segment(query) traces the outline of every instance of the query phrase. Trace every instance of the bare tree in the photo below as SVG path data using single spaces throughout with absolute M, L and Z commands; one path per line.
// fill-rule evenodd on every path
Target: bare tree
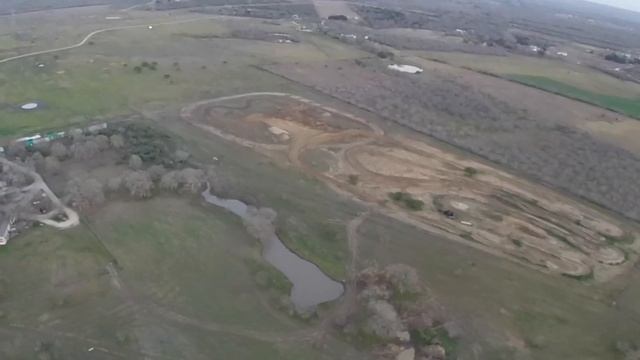
M 407 330 L 393 305 L 384 300 L 373 300 L 368 303 L 367 307 L 369 314 L 365 328 L 369 332 L 386 339 L 398 337 L 396 335 Z
M 204 171 L 200 169 L 188 168 L 182 170 L 180 174 L 180 178 L 182 185 L 182 189 L 191 193 L 198 193 L 203 187 L 206 181 L 206 177 Z
M 74 158 L 83 160 L 87 160 L 93 158 L 99 151 L 99 147 L 95 140 L 89 139 L 88 141 L 72 144 L 72 150 Z
M 230 179 L 221 171 L 217 168 L 211 167 L 206 171 L 207 180 L 211 188 L 211 192 L 216 194 L 220 196 L 228 196 L 232 193 L 232 188 Z
M 390 282 L 397 292 L 401 294 L 413 293 L 417 293 L 421 291 L 420 284 L 416 269 L 410 266 L 403 264 L 393 264 L 386 267 L 385 271 Z
M 138 198 L 146 198 L 151 196 L 153 188 L 154 187 L 150 177 L 146 172 L 142 171 L 129 171 L 124 175 L 123 180 L 123 184 L 129 192 L 131 196 Z
M 68 149 L 67 148 L 63 143 L 59 142 L 55 142 L 51 147 L 51 154 L 59 160 L 62 160 L 67 157 L 68 153 Z
M 34 145 L 33 149 L 38 152 L 39 152 L 44 156 L 48 156 L 46 155 L 50 154 L 50 142 L 46 141 L 42 141 Z
M 66 193 L 69 203 L 74 207 L 80 209 L 84 209 L 104 203 L 104 199 L 103 185 L 98 180 L 91 178 L 80 178 L 76 177 L 71 179 L 67 184 Z
M 22 162 L 22 165 L 30 170 L 35 171 L 36 169 L 36 165 L 34 160 L 30 157 L 26 157 Z
M 4 176 L 9 186 L 20 187 L 27 185 L 29 181 L 26 175 L 21 171 L 16 171 L 13 169 L 9 169 L 7 173 Z
M 86 137 L 82 129 L 74 129 L 76 130 L 72 130 L 71 133 L 70 133 L 74 143 L 78 143 L 83 142 L 86 138 Z
M 60 170 L 60 162 L 56 156 L 51 155 L 47 157 L 46 156 L 44 163 L 44 167 L 45 171 L 51 174 L 58 174 Z
M 31 160 L 37 169 L 42 169 L 44 166 L 44 156 L 38 151 L 37 151 L 31 155 Z
M 107 150 L 110 146 L 110 141 L 108 137 L 102 134 L 100 135 L 95 136 L 95 140 L 97 144 L 100 151 L 102 151 Z
M 160 181 L 163 176 L 167 173 L 167 171 L 164 166 L 160 165 L 151 165 L 147 170 L 148 173 L 152 180 L 152 181 L 157 182 L 155 181 Z
M 275 233 L 275 227 L 273 223 L 277 217 L 277 213 L 273 209 L 267 208 L 261 208 L 249 207 L 247 210 L 247 215 L 243 218 L 243 222 L 248 232 L 256 238 L 262 241 L 268 241 Z
M 142 168 L 143 164 L 143 162 L 139 155 L 134 154 L 130 156 L 129 161 L 129 167 L 134 170 L 139 170 Z
M 160 188 L 173 191 L 177 190 L 180 185 L 180 175 L 178 171 L 170 171 L 165 174 L 161 177 L 160 184 L 159 183 Z
M 113 134 L 115 135 L 111 135 L 110 140 L 111 146 L 115 148 L 115 149 L 119 149 L 123 147 L 124 147 L 125 143 L 123 136 L 119 134 Z
M 120 190 L 122 185 L 122 178 L 120 177 L 115 177 L 108 180 L 106 186 L 107 190 L 111 192 L 116 192 Z
M 26 148 L 24 143 L 20 142 L 16 142 L 11 144 L 10 144 L 7 149 L 7 154 L 13 157 L 20 158 L 24 157 L 27 153 Z

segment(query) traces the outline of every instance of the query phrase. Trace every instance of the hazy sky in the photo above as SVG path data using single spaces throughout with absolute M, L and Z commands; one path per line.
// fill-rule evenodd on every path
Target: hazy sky
M 605 4 L 622 8 L 638 11 L 640 12 L 640 0 L 589 0 L 589 1 L 597 3 Z

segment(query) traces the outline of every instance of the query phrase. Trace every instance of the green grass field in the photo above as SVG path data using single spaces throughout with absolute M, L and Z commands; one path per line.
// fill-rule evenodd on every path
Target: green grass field
M 640 97 L 634 99 L 618 96 L 606 95 L 592 92 L 572 86 L 568 84 L 545 77 L 541 76 L 537 76 L 510 74 L 505 74 L 505 78 L 511 80 L 557 94 L 579 100 L 591 104 L 621 113 L 628 116 L 640 119 Z
M 34 347 L 38 342 L 51 343 L 53 355 L 67 359 L 84 359 L 90 346 L 107 350 L 92 354 L 105 359 L 108 351 L 126 358 L 139 358 L 143 352 L 171 358 L 298 359 L 304 354 L 305 359 L 320 359 L 347 350 L 342 343 L 330 340 L 332 348 L 322 353 L 295 339 L 303 336 L 306 326 L 270 305 L 275 292 L 280 293 L 282 289 L 259 289 L 248 262 L 269 268 L 260 258 L 258 242 L 247 234 L 239 220 L 230 214 L 212 207 L 176 198 L 158 198 L 144 202 L 113 202 L 92 216 L 83 226 L 66 231 L 39 228 L 26 234 L 0 250 L 0 311 L 0 331 L 8 331 L 0 349 L 3 358 L 36 358 Z M 107 266 L 115 258 L 117 274 L 108 271 Z
M 0 64 L 0 110 L 4 113 L 0 122 L 0 138 L 10 138 L 50 129 L 58 129 L 99 119 L 116 117 L 144 111 L 147 107 L 157 105 L 177 105 L 212 97 L 251 91 L 270 91 L 282 81 L 272 76 L 269 83 L 262 83 L 254 65 L 282 61 L 310 61 L 359 57 L 362 53 L 341 43 L 311 34 L 301 35 L 303 42 L 296 44 L 280 44 L 263 41 L 219 38 L 197 38 L 192 35 L 222 36 L 229 33 L 226 22 L 205 19 L 195 22 L 155 26 L 152 30 L 144 28 L 120 30 L 99 34 L 87 46 L 55 54 L 40 55 Z M 156 71 L 145 69 L 139 74 L 133 69 L 145 61 L 158 63 Z M 32 101 L 43 103 L 40 109 L 28 112 L 19 109 L 20 105 Z M 266 31 L 283 31 L 274 25 L 262 24 L 256 26 Z M 159 19 L 146 19 L 150 22 L 172 21 L 163 16 Z

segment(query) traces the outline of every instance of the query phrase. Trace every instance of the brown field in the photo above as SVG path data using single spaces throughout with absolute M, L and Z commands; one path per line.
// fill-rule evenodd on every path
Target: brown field
M 397 135 L 390 135 L 366 120 L 316 103 L 310 100 L 284 94 L 261 93 L 201 102 L 185 108 L 182 113 L 184 119 L 206 131 L 253 149 L 320 179 L 335 189 L 370 205 L 372 209 L 427 230 L 444 235 L 448 238 L 544 271 L 580 278 L 593 276 L 596 280 L 605 281 L 629 268 L 632 262 L 624 248 L 637 236 L 635 229 L 603 213 L 544 188 L 477 161 L 444 151 L 434 146 Z M 425 203 L 422 211 L 412 211 L 388 199 L 392 192 L 404 192 Z M 445 210 L 453 211 L 454 219 L 443 215 Z

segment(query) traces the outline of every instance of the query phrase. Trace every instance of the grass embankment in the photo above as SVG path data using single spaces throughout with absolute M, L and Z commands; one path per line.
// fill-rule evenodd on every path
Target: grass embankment
M 635 118 L 640 119 L 640 98 L 635 99 L 618 96 L 607 95 L 596 93 L 586 90 L 558 81 L 542 76 L 538 76 L 511 74 L 503 75 L 504 78 L 560 95 L 575 99 L 620 113 Z

